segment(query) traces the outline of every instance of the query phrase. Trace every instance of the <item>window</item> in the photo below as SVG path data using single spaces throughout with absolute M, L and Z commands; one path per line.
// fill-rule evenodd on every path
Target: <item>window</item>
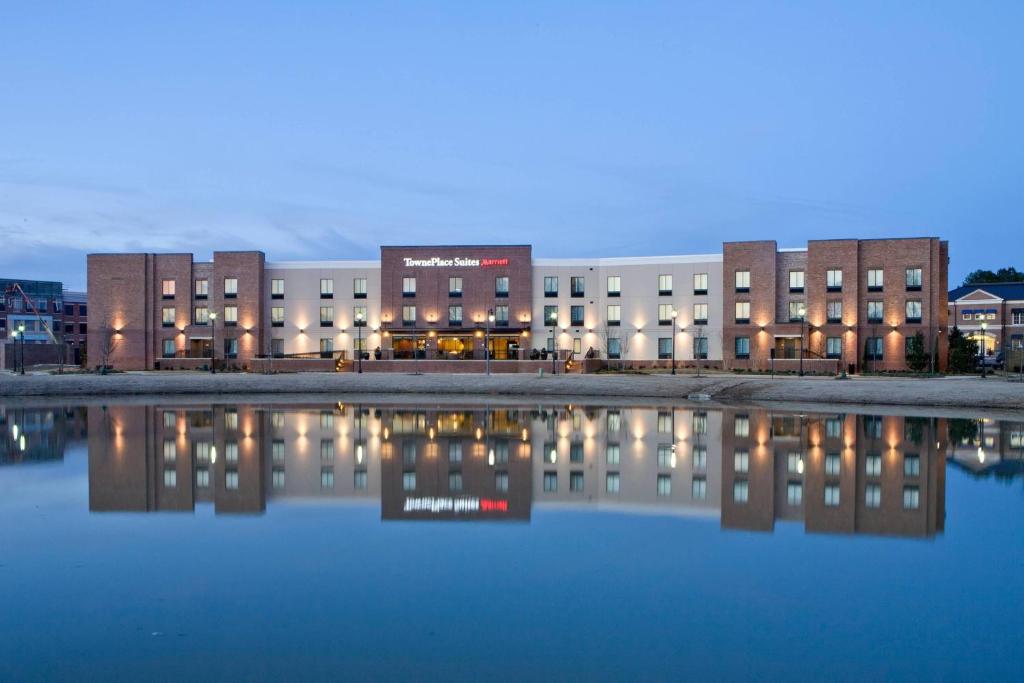
M 672 279 L 672 275 L 668 274 L 660 274 L 658 277 L 658 291 L 659 295 L 671 295 L 673 287 Z
M 571 492 L 582 492 L 584 488 L 584 474 L 580 471 L 570 471 L 569 488 Z
M 827 301 L 826 311 L 827 315 L 827 322 L 832 323 L 842 323 L 842 301 L 840 300 Z
M 549 326 L 556 326 L 558 323 L 558 305 L 544 305 L 544 323 Z
M 333 462 L 335 451 L 335 445 L 333 439 L 321 439 L 320 444 L 320 458 L 322 462 Z
M 868 291 L 877 292 L 883 290 L 884 276 L 883 270 L 879 269 L 871 269 L 867 271 L 867 285 Z
M 572 276 L 570 279 L 570 293 L 571 297 L 583 297 L 585 294 L 585 278 L 580 276 Z
M 735 273 L 735 288 L 736 292 L 749 292 L 750 286 L 750 270 L 737 270 Z
M 903 508 L 910 510 L 919 508 L 919 488 L 916 486 L 905 486 L 903 489 Z
M 165 439 L 163 443 L 163 458 L 166 463 L 173 463 L 176 461 L 177 451 L 175 439 Z
M 334 294 L 334 284 L 333 279 L 320 279 L 320 299 L 332 299 Z
M 700 336 L 700 337 L 693 337 L 693 358 L 696 359 L 703 360 L 708 358 L 708 350 L 709 346 L 707 337 Z
M 206 299 L 208 296 L 208 292 L 209 284 L 207 279 L 197 279 L 194 284 L 195 286 L 195 299 Z
M 800 293 L 804 292 L 805 271 L 800 270 L 789 271 L 789 291 L 792 293 Z
M 557 492 L 558 488 L 557 481 L 557 472 L 544 472 L 543 479 L 543 488 L 544 492 Z
M 692 454 L 692 469 L 695 471 L 706 471 L 707 465 L 707 448 L 704 446 L 694 446 Z
M 866 456 L 865 463 L 865 472 L 866 476 L 881 476 L 882 460 L 881 455 L 877 453 L 870 453 Z
M 607 414 L 607 431 L 612 432 L 620 432 L 622 423 L 620 411 L 615 411 L 609 410 Z
M 1016 325 L 1024 325 L 1024 309 L 1014 309 L 1011 314 L 1011 324 Z
M 461 277 L 453 276 L 449 278 L 449 297 L 461 297 L 463 294 L 463 278 Z
M 839 453 L 827 453 L 825 456 L 825 475 L 837 476 L 840 474 L 841 464 L 841 457 Z
M 883 337 L 868 337 L 865 341 L 865 358 L 868 360 L 884 360 L 883 343 Z
M 661 434 L 672 434 L 673 413 L 669 411 L 659 411 L 657 417 L 657 432 Z
M 734 482 L 733 489 L 733 499 L 735 503 L 744 504 L 748 502 L 749 492 L 749 483 L 745 480 L 739 480 Z
M 922 268 L 906 268 L 906 278 L 905 282 L 907 291 L 920 291 L 922 286 Z
M 224 357 L 230 359 L 237 358 L 238 348 L 238 338 L 226 338 L 223 343 L 224 351 Z
M 668 359 L 672 358 L 673 346 L 671 337 L 658 338 L 658 359 Z
M 367 279 L 363 277 L 358 277 L 353 279 L 353 297 L 356 299 L 365 299 L 367 296 Z
M 735 337 L 735 357 L 738 359 L 748 359 L 750 354 L 750 342 L 749 337 Z
M 194 312 L 194 324 L 199 325 L 208 325 L 210 320 L 209 315 L 209 309 L 204 306 L 202 307 L 195 307 Z
M 787 454 L 787 471 L 792 474 L 803 474 L 803 458 L 802 453 L 796 452 L 792 452 Z
M 237 278 L 224 278 L 224 298 L 233 298 L 237 297 L 238 282 Z
M 449 442 L 448 451 L 448 457 L 449 463 L 461 463 L 463 455 L 462 452 L 462 442 L 453 441 Z
M 570 307 L 570 313 L 571 325 L 576 327 L 584 325 L 584 306 L 580 305 L 574 305 Z
M 830 292 L 837 292 L 842 290 L 843 278 L 843 271 L 840 269 L 830 269 L 826 271 L 826 289 Z
M 660 325 L 667 325 L 672 324 L 674 307 L 670 304 L 658 304 L 658 319 Z
M 333 353 L 334 348 L 333 345 L 333 339 L 329 338 L 323 338 L 319 340 L 319 348 L 321 357 L 330 357 Z
M 904 456 L 904 477 L 917 477 L 920 473 L 920 457 L 915 454 L 908 454 Z
M 804 321 L 806 310 L 804 302 L 800 301 L 790 301 L 788 305 L 790 322 Z
M 708 273 L 695 273 L 693 276 L 693 293 L 696 295 L 703 295 L 708 293 Z
M 905 305 L 906 311 L 906 323 L 920 323 L 922 319 L 922 302 L 919 300 L 908 300 Z
M 607 295 L 610 297 L 619 297 L 621 294 L 621 283 L 620 276 L 607 276 Z
M 499 276 L 495 278 L 495 296 L 501 298 L 506 298 L 509 294 L 509 276 Z
M 842 433 L 842 420 L 838 418 L 827 418 L 825 422 L 826 438 L 839 438 Z
M 882 301 L 869 301 L 867 304 L 867 317 L 869 323 L 881 323 L 883 320 L 883 316 L 884 310 Z
M 333 306 L 322 306 L 319 308 L 320 320 L 320 327 L 331 327 L 333 324 L 334 314 L 334 310 Z
M 737 415 L 734 419 L 734 435 L 738 437 L 745 438 L 749 437 L 749 416 L 745 415 Z
M 403 325 L 408 326 L 416 325 L 416 306 L 412 305 L 407 305 L 402 307 L 402 321 Z
M 163 469 L 163 476 L 164 486 L 167 488 L 176 488 L 176 469 Z
M 867 484 L 865 487 L 865 506 L 869 508 L 876 508 L 880 507 L 881 491 L 881 486 L 878 484 Z
M 495 488 L 498 493 L 507 493 L 509 489 L 509 474 L 506 472 L 495 472 Z
M 706 498 L 707 486 L 706 478 L 702 477 L 694 477 L 691 486 L 691 497 L 695 500 L 703 500 Z
M 670 496 L 672 489 L 671 475 L 659 474 L 657 477 L 657 495 L 660 497 Z
M 162 327 L 172 327 L 175 325 L 176 317 L 176 309 L 173 307 L 162 307 Z
M 353 324 L 357 327 L 365 327 L 367 324 L 367 307 L 362 305 L 353 306 Z
M 705 325 L 708 321 L 708 304 L 704 303 L 693 304 L 693 321 L 695 325 Z
M 570 444 L 570 462 L 575 463 L 582 463 L 584 460 L 584 455 L 583 444 L 578 442 L 574 442 Z
M 972 312 L 970 311 L 964 311 L 962 314 L 962 319 L 966 321 L 972 319 Z
M 618 493 L 620 489 L 620 475 L 616 472 L 610 472 L 606 474 L 606 492 L 611 493 Z
M 617 444 L 608 444 L 606 447 L 606 463 L 609 465 L 618 465 L 620 456 L 620 446 Z
M 463 307 L 460 305 L 450 305 L 448 308 L 448 324 L 451 326 L 461 326 L 463 321 Z
M 607 353 L 609 359 L 621 359 L 621 340 L 615 336 L 607 339 Z
M 842 357 L 842 337 L 826 337 L 826 358 L 833 359 L 838 359 Z
M 461 492 L 463 487 L 463 478 L 461 472 L 450 472 L 448 476 L 448 487 L 450 492 Z
M 271 307 L 271 324 L 275 327 L 281 327 L 284 325 L 285 313 L 284 307 Z
M 271 299 L 283 299 L 285 288 L 283 279 L 271 279 Z
M 274 357 L 284 357 L 284 338 L 271 338 L 271 355 Z
M 579 337 L 573 337 L 573 353 L 577 355 L 582 354 L 582 339 Z
M 746 450 L 734 450 L 734 468 L 736 473 L 747 473 L 749 470 L 749 452 Z
M 839 505 L 840 501 L 840 488 L 838 484 L 832 484 L 824 486 L 824 503 L 826 507 L 835 507 Z
M 162 282 L 162 294 L 163 298 L 167 299 L 171 299 L 175 297 L 175 293 L 176 285 L 175 280 L 171 279 L 164 279 Z
M 403 484 L 403 491 L 410 492 L 416 490 L 416 473 L 413 471 L 403 472 L 402 480 Z
M 802 484 L 798 482 L 788 482 L 787 487 L 787 503 L 792 506 L 798 506 L 802 504 Z
M 227 326 L 236 326 L 238 321 L 238 306 L 225 306 L 224 311 L 224 324 Z
M 558 276 L 544 276 L 544 293 L 545 297 L 557 297 L 559 288 L 558 285 Z
M 416 295 L 416 277 L 403 277 L 403 297 L 412 297 Z
M 619 326 L 621 323 L 621 307 L 617 304 L 608 304 L 606 310 L 606 321 L 609 326 Z
M 750 302 L 735 302 L 735 322 L 738 324 L 746 324 L 750 322 Z
M 866 438 L 880 439 L 882 435 L 882 425 L 883 421 L 881 416 L 873 416 L 869 415 L 864 417 L 864 429 Z

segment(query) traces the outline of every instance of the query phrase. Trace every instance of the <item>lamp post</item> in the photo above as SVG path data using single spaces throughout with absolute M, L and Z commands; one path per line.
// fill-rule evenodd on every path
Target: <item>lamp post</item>
M 673 309 L 671 314 L 672 322 L 672 331 L 671 354 L 671 374 L 676 376 L 676 361 L 675 357 L 676 341 L 676 326 L 678 314 L 677 310 Z
M 798 310 L 800 318 L 801 324 L 800 350 L 799 367 L 799 376 L 804 376 L 803 362 L 804 358 L 804 338 L 806 323 L 806 305 L 801 304 Z
M 557 318 L 557 314 L 553 314 L 549 316 L 549 323 L 551 326 L 552 352 L 552 374 L 557 374 L 557 339 L 556 334 Z
M 981 378 L 986 379 L 985 350 L 987 323 L 982 321 L 981 326 L 982 333 L 979 343 L 979 352 L 981 367 Z
M 363 355 L 361 329 L 362 329 L 363 316 L 361 312 L 357 312 L 355 317 L 356 323 L 358 340 L 356 352 L 357 354 L 357 372 L 362 374 L 362 361 Z
M 491 324 L 495 322 L 495 317 L 493 309 L 488 309 L 487 322 L 485 329 L 485 372 L 489 377 L 490 373 L 490 354 L 491 356 L 489 341 L 489 333 Z
M 12 331 L 11 335 L 14 341 L 14 352 L 13 356 L 15 365 L 14 370 L 15 374 L 17 374 L 19 370 L 18 353 L 18 337 L 19 333 L 17 329 Z
M 216 352 L 216 336 L 215 338 L 217 313 L 212 311 L 209 315 L 211 320 L 211 359 L 210 370 L 211 374 L 215 374 Z
M 20 374 L 25 375 L 25 363 L 24 359 L 25 341 L 25 325 L 23 322 L 19 324 L 18 329 L 20 341 Z

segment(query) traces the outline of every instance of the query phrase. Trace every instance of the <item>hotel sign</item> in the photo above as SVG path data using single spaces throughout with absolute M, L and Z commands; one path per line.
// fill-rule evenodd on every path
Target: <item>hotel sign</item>
M 434 514 L 448 513 L 457 515 L 479 513 L 509 513 L 508 500 L 501 500 L 471 497 L 425 497 L 406 498 L 403 507 L 403 512 L 407 513 L 416 512 L 424 512 Z
M 413 258 L 407 257 L 403 258 L 405 267 L 481 267 L 504 266 L 510 265 L 508 257 L 498 258 L 446 258 L 435 256 L 428 258 Z

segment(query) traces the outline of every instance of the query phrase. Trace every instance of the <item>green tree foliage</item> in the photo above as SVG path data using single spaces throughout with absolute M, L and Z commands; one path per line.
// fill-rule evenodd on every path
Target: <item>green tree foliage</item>
M 950 443 L 955 444 L 970 443 L 975 439 L 978 433 L 978 424 L 977 420 L 958 418 L 953 418 L 948 421 L 949 439 Z
M 1024 282 L 1024 272 L 1019 271 L 1013 267 L 1005 267 L 995 271 L 978 269 L 972 272 L 965 278 L 963 285 L 993 283 L 1018 282 Z
M 955 325 L 949 336 L 949 370 L 953 372 L 969 372 L 973 370 L 977 361 L 978 351 L 978 342 L 965 336 Z
M 928 367 L 930 359 L 930 354 L 926 351 L 925 338 L 919 330 L 908 342 L 906 361 L 910 369 L 919 372 L 924 370 Z

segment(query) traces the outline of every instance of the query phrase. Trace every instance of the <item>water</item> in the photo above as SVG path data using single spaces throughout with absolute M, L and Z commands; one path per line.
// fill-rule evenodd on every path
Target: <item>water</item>
M 1024 422 L 824 412 L 796 414 L 751 407 L 458 404 L 185 403 L 170 398 L 158 404 L 0 407 L 0 680 L 364 679 L 549 680 L 836 679 L 1006 679 L 1020 677 L 1024 606 Z

